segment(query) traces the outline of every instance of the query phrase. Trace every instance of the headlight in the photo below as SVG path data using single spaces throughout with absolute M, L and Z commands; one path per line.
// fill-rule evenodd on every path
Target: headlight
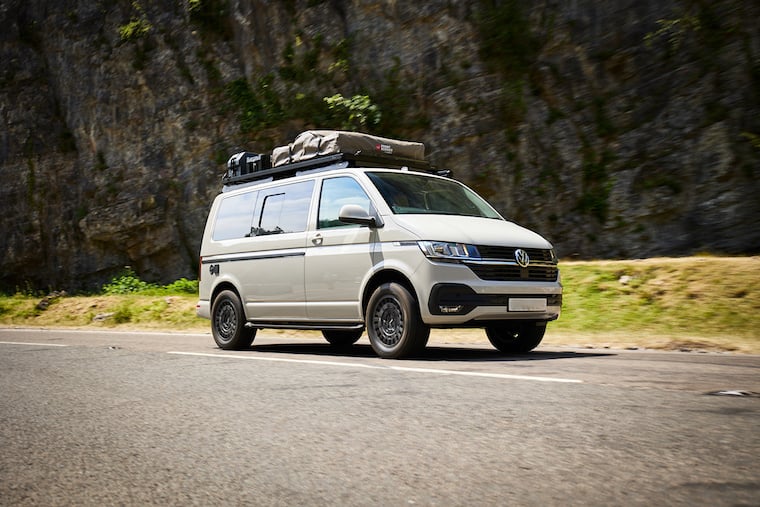
M 480 258 L 479 252 L 475 246 L 461 243 L 455 243 L 432 241 L 418 241 L 418 244 L 425 255 L 429 258 L 439 260 L 454 260 Z

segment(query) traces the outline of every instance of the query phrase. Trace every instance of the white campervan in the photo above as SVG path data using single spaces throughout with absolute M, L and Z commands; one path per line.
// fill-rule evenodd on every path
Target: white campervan
M 494 347 L 509 354 L 531 351 L 542 341 L 547 322 L 559 318 L 563 292 L 555 253 L 550 243 L 536 233 L 507 221 L 471 189 L 431 168 L 425 160 L 423 145 L 361 134 L 333 131 L 311 131 L 301 134 L 292 145 L 275 149 L 271 156 L 242 153 L 230 158 L 223 192 L 215 198 L 209 214 L 200 250 L 200 294 L 197 315 L 210 319 L 213 337 L 222 349 L 248 348 L 259 328 L 318 329 L 332 345 L 347 346 L 357 342 L 366 328 L 372 348 L 380 357 L 393 358 L 409 355 L 426 347 L 430 328 L 481 327 Z

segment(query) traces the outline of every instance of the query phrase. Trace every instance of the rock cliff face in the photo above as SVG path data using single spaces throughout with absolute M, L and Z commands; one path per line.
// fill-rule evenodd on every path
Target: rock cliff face
M 537 2 L 506 0 L 398 2 L 394 0 L 174 0 L 102 1 L 0 0 L 0 208 L 0 288 L 95 288 L 128 264 L 145 280 L 165 282 L 196 275 L 198 251 L 206 214 L 228 155 L 242 148 L 261 152 L 288 141 L 305 128 L 341 128 L 348 115 L 326 105 L 322 97 L 366 95 L 381 113 L 364 130 L 425 142 L 431 160 L 481 192 L 505 215 L 540 232 L 556 244 L 561 257 L 629 257 L 690 254 L 699 251 L 754 253 L 760 251 L 760 32 L 760 4 L 753 1 L 560 0 Z

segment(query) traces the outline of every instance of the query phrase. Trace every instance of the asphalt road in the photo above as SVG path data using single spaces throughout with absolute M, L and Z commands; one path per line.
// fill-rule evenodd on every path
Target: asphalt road
M 373 356 L 365 337 L 349 352 L 337 353 L 318 340 L 260 334 L 251 350 L 231 353 L 216 349 L 210 335 L 0 329 L 0 505 L 485 505 L 664 505 L 713 506 L 760 505 L 760 394 L 760 356 L 541 348 L 529 355 L 504 357 L 487 346 L 431 346 L 422 357 L 402 361 L 382 360 Z

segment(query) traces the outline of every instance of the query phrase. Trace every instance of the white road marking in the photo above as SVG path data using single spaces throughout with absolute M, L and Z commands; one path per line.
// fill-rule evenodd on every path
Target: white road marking
M 248 356 L 218 353 L 214 354 L 190 352 L 170 351 L 169 354 L 205 357 L 242 359 L 276 362 L 296 363 L 372 369 L 381 369 L 420 373 L 428 373 L 446 375 L 455 375 L 477 377 L 546 382 L 567 383 L 583 383 L 583 380 L 548 377 L 517 375 L 494 373 L 436 369 L 395 366 L 382 366 L 358 363 L 329 361 L 312 360 L 285 358 L 278 358 L 263 356 Z
M 116 335 L 153 335 L 157 336 L 174 335 L 201 337 L 211 337 L 211 332 L 198 333 L 175 331 L 168 331 L 122 330 L 104 329 L 100 330 L 86 329 L 43 328 L 28 328 L 18 327 L 8 328 L 0 327 L 0 333 L 9 332 L 57 334 L 72 334 L 77 335 L 81 334 Z
M 40 346 L 64 347 L 69 346 L 65 344 L 43 343 L 20 342 L 0 341 L 0 344 L 5 345 L 17 345 Z

